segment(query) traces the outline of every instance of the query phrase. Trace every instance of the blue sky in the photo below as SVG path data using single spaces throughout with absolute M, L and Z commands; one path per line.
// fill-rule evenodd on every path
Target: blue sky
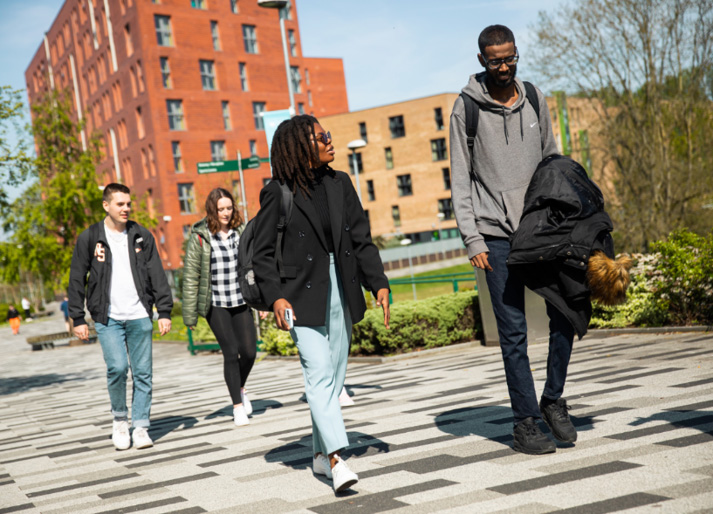
M 521 56 L 519 76 L 534 79 L 533 68 L 528 66 L 528 46 L 533 38 L 529 26 L 536 21 L 538 11 L 556 9 L 564 0 L 369 0 L 296 0 L 304 55 L 312 57 L 342 57 L 344 62 L 350 108 L 356 110 L 446 92 L 458 92 L 466 82 L 469 75 L 480 69 L 476 59 L 478 34 L 485 26 L 495 23 L 506 24 L 514 31 Z M 41 42 L 43 34 L 51 25 L 64 0 L 0 0 L 0 84 L 24 89 L 24 71 Z M 211 2 L 225 2 L 229 0 L 207 0 Z M 546 84 L 538 84 L 542 89 L 547 90 Z

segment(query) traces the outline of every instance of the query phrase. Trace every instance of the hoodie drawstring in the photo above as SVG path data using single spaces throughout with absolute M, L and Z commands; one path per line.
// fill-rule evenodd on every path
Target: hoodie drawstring
M 506 118 L 505 113 L 505 108 L 503 107 L 502 106 L 501 111 L 503 121 L 504 133 L 506 141 L 506 144 L 509 144 L 509 134 L 508 134 Z
M 523 121 L 523 115 L 522 113 L 523 109 L 522 106 L 519 110 L 520 116 L 520 127 L 521 137 L 521 141 L 524 141 Z

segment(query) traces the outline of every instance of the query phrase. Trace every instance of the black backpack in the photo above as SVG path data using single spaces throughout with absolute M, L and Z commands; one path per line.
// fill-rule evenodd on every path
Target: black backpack
M 256 281 L 253 263 L 254 250 L 253 249 L 256 221 L 259 214 L 249 221 L 239 239 L 238 258 L 238 283 L 243 297 L 248 306 L 254 309 L 262 311 L 270 311 L 270 306 L 266 304 L 265 300 Z M 276 227 L 277 231 L 276 254 L 277 270 L 281 278 L 284 278 L 283 254 L 282 250 L 284 233 L 290 219 L 294 200 L 292 192 L 286 184 L 280 184 L 282 194 L 280 206 L 280 216 Z
M 476 101 L 471 97 L 461 91 L 460 96 L 463 100 L 464 104 L 466 119 L 465 123 L 467 139 L 467 144 L 469 149 L 470 159 L 469 163 L 472 163 L 474 143 L 477 131 L 479 116 L 479 107 Z M 522 81 L 525 87 L 526 97 L 533 108 L 539 121 L 540 115 L 539 101 L 536 90 L 533 84 L 526 81 Z M 474 170 L 470 166 L 470 173 L 473 180 L 476 180 Z

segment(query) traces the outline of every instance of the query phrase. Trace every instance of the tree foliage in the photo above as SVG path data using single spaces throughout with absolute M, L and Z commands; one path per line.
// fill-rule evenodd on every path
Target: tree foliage
M 83 125 L 75 120 L 70 96 L 61 92 L 50 92 L 43 100 L 33 105 L 33 130 L 37 154 L 33 161 L 36 180 L 3 214 L 3 228 L 13 236 L 0 247 L 0 261 L 2 265 L 2 280 L 11 283 L 17 283 L 25 272 L 41 278 L 42 282 L 54 288 L 66 288 L 74 243 L 79 233 L 91 224 L 101 219 L 104 214 L 101 201 L 102 193 L 98 186 L 95 166 L 101 156 L 99 138 L 90 137 L 85 150 L 79 138 Z
M 544 82 L 550 89 L 563 88 L 589 98 L 599 117 L 599 130 L 592 142 L 593 149 L 603 156 L 595 173 L 605 190 L 609 189 L 610 212 L 626 248 L 645 251 L 649 242 L 663 238 L 673 230 L 684 227 L 703 232 L 713 226 L 711 212 L 702 210 L 713 203 L 713 95 L 713 0 L 572 0 L 553 14 L 540 13 L 536 28 L 537 42 L 535 53 Z
M 32 160 L 27 147 L 27 129 L 24 114 L 24 104 L 22 100 L 22 91 L 13 89 L 9 86 L 0 86 L 0 185 L 0 208 L 6 208 L 8 204 L 8 189 L 18 187 L 27 176 Z

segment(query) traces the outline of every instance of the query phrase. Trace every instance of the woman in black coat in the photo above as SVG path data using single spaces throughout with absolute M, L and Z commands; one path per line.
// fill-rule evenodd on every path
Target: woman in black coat
M 369 225 L 349 175 L 329 168 L 335 152 L 330 135 L 313 116 L 301 115 L 284 122 L 278 127 L 272 143 L 271 158 L 274 179 L 261 191 L 261 205 L 254 243 L 254 266 L 256 278 L 265 299 L 275 313 L 277 327 L 290 333 L 298 348 L 305 380 L 306 395 L 313 421 L 314 472 L 332 478 L 336 493 L 354 485 L 358 479 L 338 454 L 348 443 L 338 398 L 344 383 L 352 326 L 363 318 L 366 307 L 361 287 L 371 290 L 384 312 L 384 324 L 389 327 L 388 283 L 378 251 L 371 239 Z M 275 262 L 275 249 L 282 196 L 280 184 L 287 184 L 294 196 L 293 208 L 283 239 L 284 278 L 280 279 Z M 286 310 L 292 311 L 294 327 L 290 327 L 285 315 Z

